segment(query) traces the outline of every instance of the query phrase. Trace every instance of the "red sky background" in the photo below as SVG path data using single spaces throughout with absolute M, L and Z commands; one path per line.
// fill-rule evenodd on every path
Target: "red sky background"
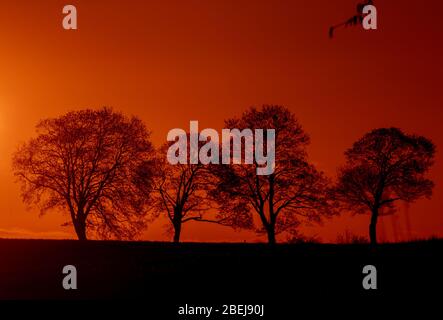
M 283 104 L 293 111 L 311 137 L 310 159 L 332 178 L 343 159 L 343 151 L 373 127 L 394 126 L 432 138 L 438 147 L 436 162 L 431 174 L 436 184 L 432 200 L 421 200 L 411 206 L 409 211 L 412 234 L 407 233 L 405 212 L 401 206 L 396 218 L 386 217 L 381 219 L 379 234 L 382 240 L 394 240 L 393 223 L 397 221 L 397 240 L 435 235 L 443 236 L 443 167 L 440 150 L 443 145 L 442 122 L 443 118 L 441 78 L 443 74 L 442 53 L 443 28 L 441 24 L 443 2 L 436 0 L 421 1 L 375 0 L 378 11 L 378 31 L 365 31 L 359 27 L 338 30 L 333 40 L 328 38 L 328 27 L 354 14 L 357 0 L 293 0 L 135 1 L 93 0 L 68 2 L 77 6 L 79 30 L 73 32 L 62 29 L 62 11 L 65 1 L 0 1 L 0 237 L 65 238 L 75 237 L 71 229 L 59 226 L 68 218 L 55 213 L 39 218 L 37 211 L 27 211 L 21 201 L 19 187 L 14 181 L 11 170 L 11 155 L 20 143 L 30 138 L 39 119 L 58 116 L 70 110 L 106 105 L 141 118 L 153 132 L 153 141 L 157 146 L 165 141 L 167 132 L 173 128 L 188 128 L 190 120 L 199 120 L 201 127 L 223 128 L 223 119 L 237 115 L 252 105 Z M 265 239 L 248 232 L 236 232 L 220 226 L 194 223 L 185 225 L 183 241 L 254 241 Z M 332 241 L 347 229 L 357 234 L 366 235 L 369 216 L 342 215 L 319 226 L 302 228 L 307 234 L 317 235 L 324 241 Z M 143 239 L 166 240 L 164 221 L 157 221 L 143 234 Z

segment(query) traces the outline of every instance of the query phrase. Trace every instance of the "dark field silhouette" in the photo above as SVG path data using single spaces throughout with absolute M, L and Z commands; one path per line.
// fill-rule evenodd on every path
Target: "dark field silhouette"
M 438 287 L 443 284 L 441 253 L 443 240 L 436 240 L 391 244 L 381 244 L 375 249 L 366 244 L 335 245 L 331 244 L 281 244 L 271 247 L 264 244 L 223 244 L 140 242 L 48 240 L 0 240 L 0 299 L 72 299 L 149 298 L 150 304 L 168 297 L 167 303 L 189 303 L 195 301 L 234 303 L 263 303 L 310 295 L 325 296 L 338 293 L 367 296 L 384 296 L 389 293 L 399 293 L 409 295 L 421 294 L 425 288 Z M 378 290 L 367 291 L 362 288 L 363 267 L 369 264 L 377 266 Z M 64 265 L 75 265 L 78 273 L 78 290 L 64 290 L 62 286 Z M 293 292 L 293 296 L 287 297 L 286 290 Z

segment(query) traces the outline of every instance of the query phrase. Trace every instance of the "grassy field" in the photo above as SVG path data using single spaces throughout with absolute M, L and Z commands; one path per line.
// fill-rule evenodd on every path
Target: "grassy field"
M 329 295 L 333 293 L 341 295 L 368 295 L 392 293 L 416 294 L 424 290 L 441 290 L 443 284 L 442 267 L 443 241 L 437 240 L 418 242 L 380 245 L 377 249 L 372 249 L 367 245 L 300 244 L 269 246 L 265 244 L 216 244 L 186 243 L 177 245 L 158 242 L 71 241 L 47 240 L 14 240 L 0 239 L 0 299 L 68 299 L 149 298 L 153 303 L 166 297 L 175 303 L 190 301 L 214 301 L 218 299 L 258 303 L 263 302 L 267 299 L 283 299 L 288 297 L 287 290 L 294 295 Z M 374 293 L 362 289 L 362 267 L 370 263 L 377 267 L 379 289 Z M 78 290 L 64 290 L 62 286 L 62 270 L 64 265 L 73 265 L 77 268 Z

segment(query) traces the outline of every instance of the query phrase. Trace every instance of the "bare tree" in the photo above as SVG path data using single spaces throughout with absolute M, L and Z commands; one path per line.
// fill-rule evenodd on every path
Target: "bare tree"
M 178 163 L 174 165 L 170 164 L 166 157 L 167 151 L 171 143 L 168 142 L 161 147 L 155 162 L 155 170 L 153 171 L 150 162 L 140 167 L 138 171 L 138 188 L 149 197 L 152 195 L 152 210 L 157 213 L 165 214 L 171 224 L 173 231 L 173 242 L 179 243 L 183 224 L 190 221 L 195 221 L 214 222 L 209 220 L 204 219 L 204 213 L 210 209 L 210 202 L 207 197 L 207 192 L 210 188 L 209 175 L 208 167 L 200 163 L 196 164 L 184 164 Z
M 142 209 L 147 199 L 139 197 L 133 182 L 133 173 L 141 162 L 152 157 L 153 148 L 149 140 L 150 134 L 140 119 L 134 117 L 129 118 L 108 108 L 97 110 L 85 110 L 70 112 L 60 117 L 40 121 L 36 127 L 37 136 L 22 145 L 13 155 L 13 171 L 21 184 L 23 201 L 27 204 L 39 206 L 42 214 L 51 209 L 62 209 L 68 212 L 79 240 L 87 240 L 87 230 L 95 231 L 99 235 L 104 237 L 131 238 L 144 227 L 145 222 Z
M 269 243 L 274 244 L 276 240 L 276 235 L 283 232 L 295 232 L 302 221 L 314 221 L 319 222 L 322 216 L 326 216 L 333 213 L 329 206 L 327 191 L 328 181 L 322 173 L 316 170 L 314 166 L 307 161 L 306 147 L 309 142 L 309 138 L 291 112 L 286 107 L 269 105 L 264 107 L 260 110 L 252 108 L 243 113 L 242 117 L 230 119 L 224 122 L 227 128 L 250 129 L 275 129 L 275 169 L 271 175 L 257 175 L 256 169 L 259 166 L 255 160 L 253 164 L 240 164 L 220 165 L 212 171 L 217 178 L 216 187 L 211 194 L 219 205 L 218 221 L 223 224 L 239 228 L 255 229 L 258 233 L 266 233 Z M 254 218 L 255 214 L 260 222 L 259 227 L 255 228 Z
M 406 134 L 397 128 L 381 128 L 369 132 L 360 139 L 349 149 L 345 153 L 347 163 L 338 171 L 338 181 L 335 190 L 336 196 L 346 208 L 356 213 L 371 213 L 369 229 L 370 240 L 372 244 L 377 244 L 376 230 L 377 220 L 382 209 L 393 210 L 395 201 L 402 200 L 408 203 L 422 197 L 430 197 L 434 185 L 432 181 L 426 178 L 426 174 L 434 162 L 435 146 L 430 140 L 422 136 Z

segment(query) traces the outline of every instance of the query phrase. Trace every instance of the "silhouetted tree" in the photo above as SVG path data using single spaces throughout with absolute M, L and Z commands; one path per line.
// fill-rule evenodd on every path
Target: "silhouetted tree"
M 267 105 L 260 110 L 252 108 L 243 113 L 242 118 L 235 118 L 225 121 L 225 127 L 229 128 L 246 129 L 275 129 L 275 168 L 273 173 L 269 175 L 257 175 L 256 170 L 259 166 L 255 160 L 253 164 L 235 164 L 214 166 L 213 172 L 216 177 L 216 188 L 211 194 L 219 205 L 218 220 L 223 224 L 238 228 L 255 229 L 259 233 L 266 233 L 269 244 L 274 244 L 278 233 L 294 231 L 302 221 L 320 221 L 321 216 L 333 213 L 329 210 L 327 192 L 328 180 L 308 162 L 306 148 L 309 142 L 309 138 L 293 115 L 287 108 L 281 106 Z M 255 213 L 261 224 L 258 228 L 254 228 L 254 219 Z M 265 144 L 264 150 L 268 149 Z
M 152 208 L 155 213 L 162 213 L 166 215 L 171 224 L 173 231 L 173 242 L 179 243 L 183 224 L 190 221 L 200 221 L 213 222 L 204 219 L 203 215 L 205 211 L 209 210 L 210 206 L 206 193 L 210 187 L 208 171 L 208 167 L 200 163 L 196 164 L 170 164 L 166 157 L 168 149 L 171 143 L 167 142 L 159 150 L 155 163 L 155 170 L 153 171 L 150 161 L 140 167 L 138 171 L 138 185 L 141 191 L 149 197 L 152 195 Z M 189 145 L 184 149 L 189 149 Z
M 395 201 L 402 200 L 409 203 L 421 197 L 430 197 L 433 189 L 433 182 L 425 177 L 434 160 L 435 146 L 430 140 L 422 136 L 409 135 L 396 128 L 382 128 L 373 130 L 365 135 L 353 145 L 350 149 L 345 152 L 346 164 L 339 170 L 336 190 L 336 196 L 347 209 L 357 213 L 365 213 L 370 212 L 371 216 L 369 228 L 370 242 L 375 245 L 377 241 L 376 232 L 376 227 L 379 214 L 382 209 L 393 209 Z
M 131 238 L 145 225 L 142 208 L 147 198 L 139 198 L 133 180 L 133 174 L 140 163 L 152 156 L 153 149 L 149 140 L 149 133 L 142 121 L 135 117 L 129 118 L 108 108 L 97 110 L 85 110 L 70 112 L 60 117 L 40 121 L 36 127 L 37 136 L 21 146 L 13 156 L 13 172 L 21 183 L 23 200 L 26 204 L 39 206 L 42 214 L 51 209 L 60 209 L 68 211 L 78 239 L 87 240 L 87 230 L 94 230 L 103 237 Z

